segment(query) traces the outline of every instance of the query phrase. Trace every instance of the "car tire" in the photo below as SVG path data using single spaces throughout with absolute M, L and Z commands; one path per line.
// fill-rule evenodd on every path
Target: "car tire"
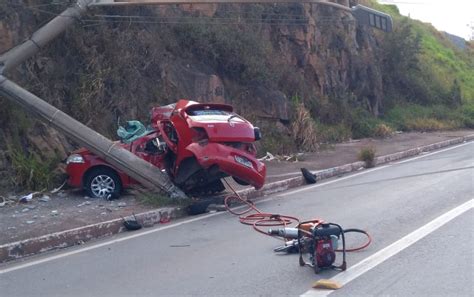
M 88 172 L 85 178 L 84 183 L 84 187 L 86 192 L 89 197 L 94 198 L 104 198 L 108 199 L 109 197 L 118 198 L 120 195 L 122 188 L 121 180 L 118 175 L 114 170 L 109 168 L 99 167 L 100 168 L 95 168 Z

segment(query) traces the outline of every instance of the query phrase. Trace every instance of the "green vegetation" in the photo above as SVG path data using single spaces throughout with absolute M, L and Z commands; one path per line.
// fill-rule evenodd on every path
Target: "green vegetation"
M 441 103 L 449 105 L 468 104 L 474 104 L 474 57 L 471 52 L 472 40 L 467 50 L 463 51 L 455 47 L 444 35 L 428 24 L 402 16 L 394 5 L 382 5 L 372 0 L 364 0 L 365 4 L 390 14 L 394 21 L 394 32 L 380 36 L 384 44 L 383 48 L 387 53 L 384 57 L 385 62 L 383 66 L 389 70 L 402 70 L 402 72 L 397 71 L 390 73 L 384 72 L 395 84 L 398 78 L 403 82 L 407 79 L 414 79 L 411 87 L 425 91 L 418 94 L 411 88 L 405 89 L 399 88 L 397 93 L 386 94 L 396 99 L 432 104 Z M 463 101 L 459 103 L 460 95 Z M 398 65 L 393 65 L 394 61 Z M 402 96 L 397 99 L 397 95 Z M 419 95 L 415 97 L 410 95 Z
M 318 144 L 318 137 L 315 123 L 309 112 L 302 103 L 298 103 L 296 107 L 295 115 L 291 125 L 291 130 L 293 138 L 297 146 L 302 149 L 306 151 L 316 151 Z
M 56 167 L 59 160 L 51 160 L 45 161 L 34 155 L 35 154 L 24 153 L 20 150 L 16 149 L 10 149 L 9 154 L 11 161 L 14 174 L 11 178 L 11 181 L 15 188 L 19 189 L 40 190 L 50 189 L 57 178 L 56 172 L 54 170 Z
M 329 125 L 318 122 L 316 125 L 316 129 L 319 140 L 318 142 L 328 144 L 342 142 L 347 140 L 351 138 L 351 132 L 350 128 L 343 124 L 339 124 Z
M 462 128 L 473 128 L 474 108 L 470 105 L 465 105 L 461 107 L 453 108 L 443 105 L 424 106 L 412 104 L 402 104 L 393 108 L 385 115 L 384 120 L 391 124 L 395 129 L 405 131 L 414 131 L 418 130 L 423 131 L 429 131 Z
M 257 82 L 265 82 L 271 80 L 275 80 L 277 76 L 276 66 L 271 59 L 273 51 L 269 41 L 261 37 L 262 33 L 258 30 L 242 29 L 238 29 L 234 26 L 228 25 L 209 24 L 213 18 L 203 18 L 202 23 L 184 24 L 175 25 L 171 28 L 177 47 L 170 50 L 187 54 L 189 58 L 193 57 L 206 62 L 219 73 L 224 76 L 242 83 Z
M 366 168 L 370 168 L 375 166 L 375 155 L 376 151 L 374 147 L 366 147 L 361 149 L 358 155 L 358 159 L 361 161 L 365 162 L 365 166 Z
M 368 109 L 352 98 L 329 98 L 308 99 L 312 116 L 315 118 L 316 133 L 319 142 L 336 142 L 349 138 L 376 137 L 389 137 L 394 130 L 409 131 L 431 131 L 474 127 L 474 57 L 471 44 L 467 44 L 467 49 L 463 51 L 457 48 L 442 34 L 429 25 L 401 16 L 396 6 L 379 4 L 375 1 L 368 0 L 361 3 L 391 14 L 394 20 L 394 32 L 387 34 L 375 33 L 380 43 L 381 66 L 384 89 L 384 97 L 381 116 L 377 117 L 371 114 Z
M 160 8 L 127 8 L 127 14 L 157 19 L 169 17 L 174 21 L 158 23 L 108 22 L 97 16 L 97 22 L 75 27 L 44 49 L 38 57 L 27 61 L 13 79 L 29 90 L 106 136 L 114 137 L 117 121 L 129 118 L 146 119 L 151 105 L 174 103 L 177 98 L 186 97 L 199 100 L 203 94 L 192 94 L 199 88 L 186 75 L 194 76 L 216 74 L 225 83 L 225 95 L 238 110 L 245 104 L 250 112 L 253 106 L 243 94 L 260 86 L 285 93 L 291 100 L 291 120 L 287 123 L 258 123 L 265 136 L 259 144 L 259 153 L 289 154 L 297 150 L 313 151 L 322 143 L 334 143 L 353 138 L 390 136 L 395 131 L 427 131 L 464 128 L 474 128 L 474 42 L 469 43 L 464 51 L 454 47 L 446 37 L 431 26 L 402 16 L 395 5 L 380 5 L 374 0 L 360 0 L 362 4 L 390 13 L 394 20 L 394 32 L 387 34 L 370 30 L 360 30 L 354 33 L 348 23 L 325 22 L 324 9 L 313 9 L 322 22 L 317 22 L 314 36 L 308 35 L 313 28 L 307 24 L 291 26 L 277 22 L 293 15 L 304 21 L 307 12 L 302 5 L 247 5 L 230 9 L 218 8 L 214 17 L 199 15 L 173 7 L 165 11 Z M 52 179 L 47 173 L 52 171 L 53 160 L 42 160 L 34 154 L 19 153 L 28 149 L 10 150 L 10 159 L 15 176 L 12 180 L 18 185 L 37 189 L 48 186 Z M 0 120 L 7 143 L 14 147 L 25 148 L 35 121 L 19 107 L 0 97 Z M 20 11 L 15 5 L 1 3 L 0 8 L 0 23 L 19 40 L 26 38 L 28 33 L 52 16 L 33 10 Z M 239 17 L 238 24 L 223 24 L 218 18 Z M 165 199 L 155 197 L 144 199 L 166 204 Z M 64 8 L 58 5 L 52 12 L 59 12 Z M 44 0 L 36 0 L 30 4 L 43 4 Z M 0 145 L 0 149 L 7 151 L 6 145 Z M 313 42 L 306 37 L 315 37 Z

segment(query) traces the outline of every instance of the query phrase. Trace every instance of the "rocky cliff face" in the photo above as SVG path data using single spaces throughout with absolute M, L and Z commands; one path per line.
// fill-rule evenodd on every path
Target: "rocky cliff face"
M 36 94 L 107 136 L 113 137 L 117 122 L 133 118 L 146 120 L 150 106 L 170 103 L 182 98 L 206 102 L 223 102 L 235 105 L 238 111 L 262 126 L 275 129 L 283 135 L 287 133 L 292 111 L 292 100 L 301 100 L 313 107 L 313 115 L 334 122 L 338 122 L 338 115 L 327 111 L 327 106 L 361 106 L 377 116 L 382 106 L 382 83 L 377 52 L 377 42 L 370 30 L 359 28 L 345 13 L 329 7 L 305 4 L 271 6 L 207 5 L 106 9 L 94 9 L 85 21 L 71 29 L 39 54 L 8 76 Z M 72 146 L 62 135 L 38 122 L 5 99 L 0 97 L 0 136 L 8 140 L 0 145 L 0 172 L 7 172 L 12 164 L 8 154 L 14 148 L 21 148 L 25 153 L 32 152 L 39 156 L 55 155 L 63 159 Z M 10 2 L 0 4 L 0 53 L 22 41 L 45 21 L 65 8 L 60 6 L 47 6 L 39 10 L 31 7 L 43 2 L 31 0 L 17 4 Z M 140 16 L 141 23 L 136 23 L 133 18 L 115 20 L 95 14 Z M 349 0 L 338 1 L 347 5 Z

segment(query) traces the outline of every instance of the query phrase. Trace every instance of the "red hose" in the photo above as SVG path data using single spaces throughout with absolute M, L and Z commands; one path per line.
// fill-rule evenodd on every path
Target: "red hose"
M 224 178 L 224 181 L 228 187 L 234 194 L 225 197 L 224 204 L 227 211 L 239 217 L 240 223 L 253 226 L 254 230 L 262 234 L 287 241 L 287 239 L 280 236 L 270 234 L 259 227 L 272 227 L 279 226 L 286 227 L 293 224 L 299 224 L 300 220 L 295 217 L 286 215 L 267 213 L 262 212 L 250 201 L 242 198 Z M 361 233 L 367 236 L 367 242 L 357 248 L 346 249 L 346 252 L 351 252 L 360 250 L 365 248 L 371 243 L 372 239 L 370 235 L 366 231 L 358 229 L 346 229 L 343 233 L 348 233 L 352 232 Z M 230 201 L 235 200 L 248 206 L 245 210 L 238 212 L 230 208 Z M 318 224 L 325 222 L 321 219 L 312 220 Z M 303 232 L 307 232 L 305 230 L 299 229 Z M 335 250 L 339 252 L 343 250 Z M 249 215 L 244 216 L 245 214 Z
M 252 225 L 255 230 L 260 233 L 270 236 L 276 237 L 258 227 L 270 227 L 281 226 L 285 227 L 291 225 L 295 223 L 299 223 L 299 219 L 295 217 L 283 215 L 276 214 L 266 213 L 261 212 L 251 201 L 245 200 L 239 196 L 229 184 L 225 181 L 228 186 L 234 193 L 234 195 L 229 195 L 224 199 L 224 203 L 227 210 L 228 211 L 233 214 L 239 216 L 239 221 L 243 224 L 248 225 Z M 235 211 L 230 208 L 230 200 L 236 200 L 248 206 L 248 208 L 243 211 L 239 212 Z M 242 215 L 249 213 L 254 212 L 245 216 Z

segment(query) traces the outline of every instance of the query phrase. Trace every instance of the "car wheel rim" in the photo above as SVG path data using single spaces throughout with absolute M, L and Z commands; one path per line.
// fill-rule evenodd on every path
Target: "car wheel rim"
M 109 176 L 105 175 L 97 175 L 91 182 L 91 190 L 94 195 L 94 196 L 102 198 L 111 193 L 115 190 L 115 183 L 113 179 Z

